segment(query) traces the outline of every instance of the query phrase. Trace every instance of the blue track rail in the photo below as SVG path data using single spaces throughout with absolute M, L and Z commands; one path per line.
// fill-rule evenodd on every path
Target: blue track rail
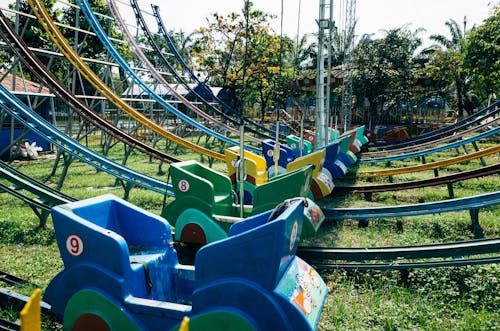
M 458 141 L 437 147 L 420 151 L 398 155 L 377 158 L 361 159 L 360 162 L 365 164 L 372 163 L 393 161 L 424 156 L 433 153 L 439 152 L 450 149 L 462 146 L 497 134 L 500 132 L 500 126 L 490 130 L 469 138 Z
M 413 145 L 424 142 L 432 140 L 437 137 L 441 137 L 447 134 L 451 134 L 460 128 L 464 128 L 470 125 L 482 120 L 481 116 L 482 117 L 495 116 L 500 110 L 500 99 L 489 106 L 476 113 L 453 124 L 445 126 L 439 129 L 422 134 L 417 137 L 413 138 L 406 139 L 391 143 L 381 143 L 376 145 L 375 147 L 381 149 L 394 149 L 399 148 L 404 146 Z
M 205 84 L 201 81 L 199 79 L 189 67 L 184 60 L 176 48 L 166 29 L 162 19 L 159 12 L 159 7 L 155 5 L 151 5 L 153 10 L 154 15 L 157 21 L 159 30 L 161 32 L 171 51 L 183 68 L 190 76 L 198 84 L 203 88 L 203 92 L 205 93 L 215 100 L 223 107 L 225 111 L 232 114 L 236 116 L 242 120 L 246 123 L 250 124 L 259 129 L 270 134 L 273 139 L 276 134 L 276 132 L 261 125 L 240 114 L 213 94 L 211 90 L 207 88 Z M 285 135 L 280 132 L 280 139 L 284 139 Z
M 153 191 L 162 194 L 169 192 L 173 192 L 172 186 L 168 183 L 140 173 L 113 161 L 90 149 L 82 145 L 77 141 L 64 134 L 34 112 L 21 101 L 2 86 L 0 84 L 0 108 L 5 111 L 25 126 L 33 131 L 52 144 L 71 155 L 79 160 L 132 185 Z
M 185 122 L 201 131 L 226 143 L 233 146 L 240 146 L 239 142 L 231 139 L 224 135 L 206 127 L 200 123 L 197 122 L 171 105 L 149 87 L 133 70 L 124 58 L 119 53 L 103 29 L 93 12 L 88 1 L 86 0 L 77 0 L 77 3 L 80 7 L 88 22 L 102 43 L 109 53 L 120 66 L 138 86 L 165 109 L 173 114 Z M 248 145 L 245 145 L 245 149 L 258 153 L 260 153 L 260 148 Z
M 130 0 L 131 5 L 139 25 L 146 37 L 149 43 L 153 48 L 155 50 L 156 54 L 174 77 L 180 83 L 191 93 L 215 114 L 219 115 L 226 121 L 238 127 L 243 123 L 239 117 L 235 119 L 216 107 L 206 99 L 201 93 L 205 93 L 205 91 L 198 92 L 195 88 L 191 88 L 186 80 L 169 62 L 156 42 L 154 36 L 148 28 L 145 20 L 137 2 L 137 0 Z M 273 139 L 276 138 L 268 133 L 264 133 L 248 125 L 245 129 L 250 132 L 265 139 Z M 207 95 L 212 99 L 213 94 Z
M 379 218 L 387 218 L 413 216 L 451 212 L 465 210 L 471 210 L 484 208 L 500 204 L 500 191 L 493 192 L 469 197 L 446 200 L 435 202 L 425 203 L 410 205 L 379 207 L 355 208 L 323 208 L 326 220 L 333 221 L 350 219 L 361 220 L 365 220 Z

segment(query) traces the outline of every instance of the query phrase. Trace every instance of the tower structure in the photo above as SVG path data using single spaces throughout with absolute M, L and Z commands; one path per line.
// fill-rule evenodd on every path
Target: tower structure
M 320 0 L 318 27 L 318 46 L 317 67 L 316 90 L 316 114 L 315 118 L 316 134 L 316 143 L 318 147 L 328 144 L 327 137 L 329 118 L 329 104 L 331 69 L 331 41 L 333 25 L 333 0 Z M 325 80 L 325 63 L 327 68 L 327 74 Z
M 345 20 L 344 27 L 342 34 L 343 43 L 345 50 L 342 66 L 343 85 L 342 92 L 342 104 L 340 114 L 340 119 L 345 131 L 350 127 L 352 119 L 352 89 L 354 46 L 354 30 L 355 22 L 356 0 L 345 0 Z

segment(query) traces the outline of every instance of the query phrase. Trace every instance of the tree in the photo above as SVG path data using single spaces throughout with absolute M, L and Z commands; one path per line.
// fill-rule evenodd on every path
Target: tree
M 426 49 L 425 52 L 431 54 L 429 62 L 426 67 L 431 76 L 446 80 L 452 85 L 456 101 L 459 118 L 463 118 L 466 109 L 464 101 L 466 97 L 467 88 L 466 83 L 468 79 L 468 75 L 463 65 L 464 61 L 465 33 L 465 28 L 462 30 L 456 21 L 450 19 L 445 23 L 449 30 L 451 38 L 441 35 L 431 35 L 430 38 L 435 44 Z M 469 115 L 472 110 L 468 110 Z
M 373 40 L 369 38 L 365 38 L 356 46 L 354 59 L 355 67 L 353 81 L 353 93 L 361 100 L 367 99 L 370 105 L 370 112 L 374 115 L 383 109 L 384 104 L 390 103 L 395 105 L 400 101 L 408 101 L 412 96 L 413 84 L 416 80 L 416 64 L 414 61 L 414 54 L 416 50 L 421 44 L 421 40 L 418 36 L 420 29 L 413 32 L 403 27 L 391 30 L 385 32 L 385 37 L 381 39 Z
M 495 95 L 500 97 L 500 4 L 493 9 L 493 14 L 485 20 L 481 26 L 472 29 L 469 34 L 465 48 L 464 67 L 470 74 L 472 79 L 471 83 L 477 95 L 479 95 L 483 101 L 488 101 L 489 97 Z
M 53 45 L 50 39 L 45 33 L 45 31 L 38 20 L 27 17 L 19 14 L 17 24 L 14 20 L 10 20 L 10 24 L 14 27 L 18 27 L 18 33 L 22 36 L 24 41 L 33 48 L 48 49 Z M 19 7 L 16 9 L 16 3 L 8 4 L 9 9 L 17 10 L 21 12 L 29 13 L 31 12 L 31 8 L 26 0 L 19 1 Z M 58 11 L 54 9 L 55 0 L 43 0 L 43 3 L 51 15 L 57 15 Z M 7 52 L 2 55 L 1 61 L 6 63 L 6 64 L 10 62 L 11 53 Z M 39 57 L 45 64 L 49 62 L 47 57 Z
M 286 53 L 292 52 L 293 48 L 291 40 L 287 38 L 282 39 L 272 32 L 268 21 L 272 16 L 254 8 L 252 2 L 247 0 L 241 14 L 237 13 L 232 13 L 224 17 L 216 13 L 208 19 L 208 27 L 204 27 L 198 30 L 199 34 L 192 51 L 194 62 L 199 70 L 206 72 L 208 84 L 225 87 L 234 97 L 233 107 L 241 111 L 248 105 L 259 102 L 261 114 L 273 104 L 284 105 L 282 92 L 288 84 L 288 71 L 283 70 L 282 61 L 290 57 Z

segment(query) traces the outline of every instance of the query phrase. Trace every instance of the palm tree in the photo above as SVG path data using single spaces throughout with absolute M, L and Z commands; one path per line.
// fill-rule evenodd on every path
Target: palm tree
M 457 101 L 458 115 L 459 118 L 463 118 L 464 112 L 466 108 L 464 102 L 467 91 L 466 88 L 467 74 L 465 70 L 463 70 L 463 62 L 465 51 L 466 25 L 466 21 L 464 17 L 464 25 L 462 29 L 458 23 L 452 19 L 448 20 L 445 24 L 448 28 L 451 36 L 451 38 L 438 34 L 431 35 L 430 39 L 436 43 L 425 50 L 424 53 L 431 54 L 435 57 L 439 57 L 445 61 L 441 61 L 441 65 L 445 64 L 447 68 L 441 68 L 440 73 L 449 77 L 453 84 Z

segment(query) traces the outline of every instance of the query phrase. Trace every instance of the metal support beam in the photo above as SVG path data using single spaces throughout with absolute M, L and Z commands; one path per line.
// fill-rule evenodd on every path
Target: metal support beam
M 352 118 L 352 81 L 354 47 L 354 28 L 356 19 L 355 18 L 356 0 L 346 0 L 345 4 L 346 8 L 345 23 L 344 28 L 342 33 L 342 37 L 345 49 L 344 58 L 342 65 L 343 86 L 342 95 L 342 106 L 340 114 L 340 120 L 343 126 L 344 131 L 350 129 Z
M 317 68 L 316 91 L 316 121 L 315 125 L 316 143 L 317 147 L 325 146 L 328 142 L 327 138 L 329 117 L 329 95 L 331 68 L 331 39 L 333 24 L 333 0 L 320 0 L 318 27 L 318 47 Z M 327 63 L 327 79 L 325 84 L 325 63 Z M 329 14 L 327 18 L 327 10 Z

